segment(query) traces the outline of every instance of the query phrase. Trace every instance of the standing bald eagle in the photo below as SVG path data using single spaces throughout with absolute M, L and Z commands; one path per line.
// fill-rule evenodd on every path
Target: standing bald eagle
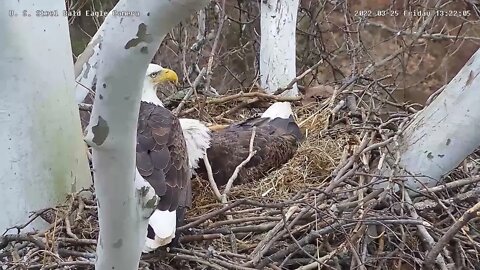
M 278 168 L 292 158 L 303 138 L 303 134 L 294 119 L 292 110 L 289 102 L 275 102 L 259 117 L 251 118 L 245 121 L 231 125 L 221 130 L 212 132 L 201 121 L 190 119 L 180 119 L 190 158 L 190 165 L 203 179 L 208 179 L 202 156 L 206 150 L 215 181 L 219 185 L 225 185 L 237 166 L 249 156 L 249 146 L 253 128 L 256 127 L 256 134 L 254 140 L 254 148 L 257 152 L 251 159 L 239 172 L 236 183 L 243 183 L 260 179 L 273 169 Z
M 165 108 L 156 93 L 157 85 L 168 82 L 178 83 L 178 77 L 175 72 L 155 64 L 150 64 L 147 69 L 143 87 L 137 130 L 136 160 L 137 172 L 136 176 L 145 179 L 154 189 L 160 200 L 155 211 L 150 218 L 143 252 L 150 252 L 161 246 L 169 244 L 175 236 L 177 222 L 183 221 L 185 211 L 191 204 L 191 175 L 185 141 L 178 118 Z M 87 128 L 90 118 L 90 111 L 80 111 L 83 129 Z M 90 105 L 93 101 L 93 96 L 90 92 L 84 101 Z
M 160 198 L 157 208 L 150 218 L 144 252 L 150 252 L 161 246 L 169 244 L 175 236 L 177 222 L 183 221 L 185 208 L 191 206 L 191 174 L 185 142 L 179 121 L 169 110 L 165 108 L 156 94 L 156 85 L 166 82 L 178 82 L 178 77 L 172 70 L 166 69 L 154 64 L 150 64 L 145 78 L 139 115 L 137 132 L 136 163 L 139 175 L 148 181 Z

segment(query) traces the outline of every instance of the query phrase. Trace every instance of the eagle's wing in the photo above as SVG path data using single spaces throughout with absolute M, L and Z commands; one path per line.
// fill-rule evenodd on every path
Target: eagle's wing
M 249 156 L 249 147 L 253 128 L 256 127 L 256 135 L 254 139 L 254 149 L 256 153 L 246 165 L 240 170 L 237 182 L 248 182 L 254 180 L 258 180 L 267 174 L 270 170 L 278 168 L 292 158 L 297 149 L 299 142 L 303 140 L 303 135 L 294 118 L 290 103 L 286 102 L 276 102 L 269 107 L 260 117 L 253 117 L 239 123 L 233 124 L 226 128 L 212 134 L 211 146 L 207 151 L 208 156 L 216 182 L 222 185 L 226 183 L 233 173 L 236 167 Z M 205 179 L 205 166 L 200 162 L 201 167 L 197 171 Z
M 254 180 L 258 180 L 264 176 L 271 170 L 279 167 L 290 159 L 296 151 L 297 147 L 297 142 L 294 136 L 281 134 L 281 135 L 275 134 L 276 129 L 271 126 L 257 126 L 256 133 L 254 140 L 254 148 L 257 152 L 245 166 L 240 171 L 237 179 L 235 183 L 249 182 Z M 211 147 L 206 151 L 212 168 L 213 175 L 217 184 L 222 185 L 226 184 L 237 166 L 249 156 L 249 146 L 252 133 L 252 127 L 238 126 L 236 128 L 232 127 L 213 133 L 212 136 Z M 203 178 L 207 177 L 205 168 L 202 161 L 200 167 L 197 171 Z
M 138 121 L 136 155 L 136 163 L 139 173 L 154 189 L 160 200 L 156 210 L 149 219 L 149 225 L 144 252 L 148 252 L 167 244 L 174 238 L 177 223 L 183 221 L 185 207 L 191 206 L 191 172 L 188 166 L 188 156 L 186 150 L 186 145 L 179 121 L 168 109 L 148 103 L 142 102 Z
M 156 194 L 161 198 L 157 208 L 162 211 L 167 210 L 171 211 L 175 210 L 180 206 L 190 206 L 191 193 L 187 195 L 187 191 L 190 181 L 191 173 L 188 167 L 188 159 L 184 137 L 178 119 L 168 109 L 148 103 L 142 102 L 140 110 L 137 133 L 137 140 L 136 155 L 137 167 L 141 176 L 149 182 L 155 190 Z

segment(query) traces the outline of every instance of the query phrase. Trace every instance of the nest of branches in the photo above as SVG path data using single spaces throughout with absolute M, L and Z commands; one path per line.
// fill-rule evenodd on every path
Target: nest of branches
M 350 110 L 348 104 L 353 94 L 338 91 L 331 99 L 307 104 L 296 109 L 298 120 L 307 137 L 299 148 L 298 152 L 288 163 L 257 182 L 233 186 L 222 202 L 216 198 L 208 182 L 202 179 L 194 180 L 194 205 L 188 213 L 186 222 L 179 229 L 181 233 L 179 246 L 141 256 L 140 269 L 347 269 L 357 267 L 383 269 L 420 269 L 430 259 L 432 250 L 439 249 L 440 253 L 429 262 L 434 268 L 451 269 L 480 269 L 477 249 L 480 245 L 478 232 L 479 222 L 475 219 L 464 222 L 466 215 L 477 201 L 479 191 L 478 158 L 475 153 L 446 177 L 444 185 L 412 193 L 402 187 L 403 176 L 394 173 L 384 178 L 390 185 L 381 187 L 371 184 L 375 176 L 371 168 L 382 168 L 382 156 L 395 156 L 395 148 L 388 149 L 386 141 L 395 140 L 402 126 L 411 115 L 406 104 L 397 104 L 407 110 L 391 113 L 382 119 L 369 110 Z M 50 223 L 47 230 L 30 234 L 16 233 L 29 224 L 16 227 L 0 238 L 0 259 L 3 269 L 93 269 L 98 228 L 95 198 L 89 190 L 69 196 L 66 204 L 34 213 L 30 221 L 41 219 Z M 441 240 L 454 226 L 460 229 L 446 242 Z M 247 116 L 252 109 L 245 108 L 241 111 Z M 373 104 L 376 99 L 370 98 L 364 104 Z M 230 106 L 235 108 L 237 101 L 232 101 Z M 196 103 L 189 103 L 191 109 Z M 390 188 L 396 183 L 398 188 Z

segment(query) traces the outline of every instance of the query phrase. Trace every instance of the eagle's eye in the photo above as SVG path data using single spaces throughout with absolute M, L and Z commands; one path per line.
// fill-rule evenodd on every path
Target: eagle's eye
M 151 73 L 150 76 L 151 78 L 155 78 L 158 74 L 158 72 L 153 72 L 155 73 Z

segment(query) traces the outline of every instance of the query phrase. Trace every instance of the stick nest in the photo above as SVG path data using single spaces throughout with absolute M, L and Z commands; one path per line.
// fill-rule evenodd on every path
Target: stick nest
M 296 107 L 297 120 L 306 136 L 297 153 L 288 163 L 257 182 L 234 186 L 224 204 L 217 202 L 207 181 L 194 178 L 194 205 L 188 213 L 186 223 L 178 229 L 182 232 L 179 246 L 142 256 L 140 269 L 315 269 L 347 269 L 352 267 L 387 269 L 420 269 L 426 255 L 449 228 L 458 222 L 465 211 L 476 203 L 479 189 L 476 184 L 480 177 L 474 175 L 478 157 L 475 153 L 444 179 L 446 185 L 410 195 L 404 190 L 375 187 L 369 184 L 373 178 L 372 167 L 379 166 L 379 157 L 388 152 L 382 141 L 395 137 L 401 125 L 409 119 L 410 114 L 397 112 L 390 118 L 384 120 L 364 114 L 352 114 L 346 107 L 332 114 L 333 101 L 345 100 L 346 96 L 339 95 L 321 102 Z M 0 239 L 2 269 L 93 269 L 98 228 L 95 198 L 89 190 L 69 196 L 65 204 L 33 214 L 31 221 L 42 219 L 51 224 L 46 230 L 28 235 L 19 231 L 28 224 L 13 228 Z M 480 245 L 478 234 L 478 219 L 471 219 L 443 248 L 436 262 L 438 267 L 461 267 L 472 269 L 480 267 L 477 249 Z M 401 183 L 402 176 L 386 177 L 390 184 Z M 251 116 L 251 108 L 242 108 L 243 117 Z M 390 120 L 391 124 L 381 126 Z

